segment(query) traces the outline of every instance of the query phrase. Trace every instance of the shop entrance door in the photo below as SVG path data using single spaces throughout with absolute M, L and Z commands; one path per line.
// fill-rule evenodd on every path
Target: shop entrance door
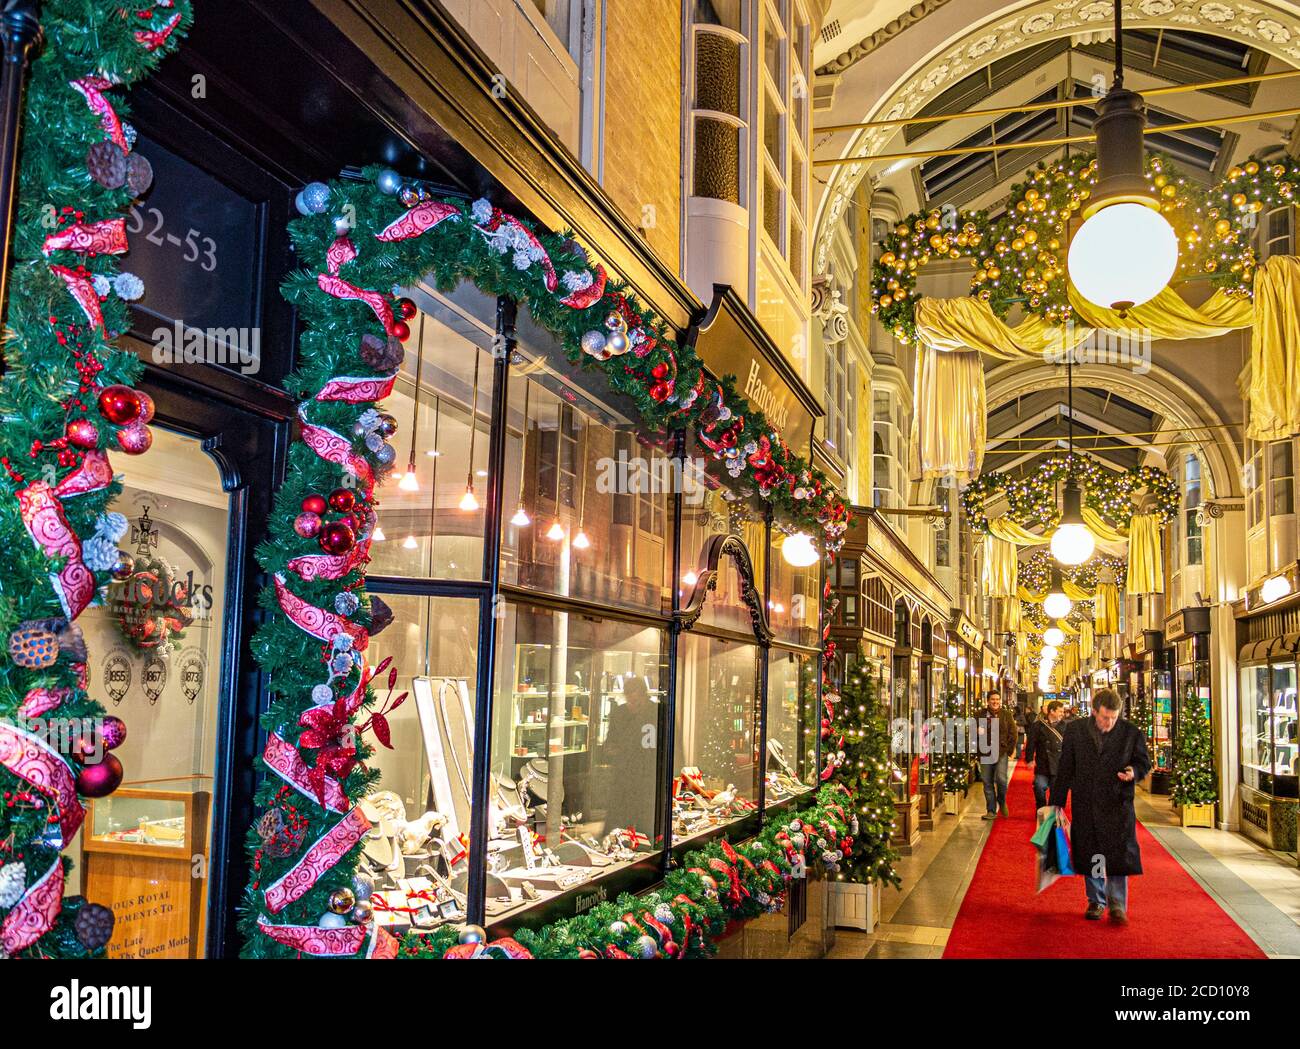
M 117 544 L 123 555 L 104 604 L 88 609 L 80 619 L 88 644 L 91 694 L 126 725 L 126 739 L 115 752 L 125 769 L 122 785 L 110 796 L 89 801 L 85 826 L 68 850 L 75 864 L 68 890 L 113 908 L 117 925 L 107 951 L 110 958 L 193 958 L 224 955 L 232 899 L 243 889 L 241 840 L 248 818 L 259 696 L 246 641 L 253 598 L 250 531 L 264 528 L 277 456 L 277 422 L 215 397 L 181 391 L 168 374 L 141 385 L 157 402 L 152 448 L 142 456 L 112 456 L 123 487 L 109 509 L 124 516 L 127 528 Z

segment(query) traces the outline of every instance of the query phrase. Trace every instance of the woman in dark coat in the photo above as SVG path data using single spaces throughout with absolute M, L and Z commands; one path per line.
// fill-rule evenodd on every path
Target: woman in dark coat
M 1151 767 L 1145 736 L 1134 724 L 1119 717 L 1123 702 L 1112 689 L 1102 689 L 1094 696 L 1092 716 L 1075 721 L 1065 727 L 1059 761 L 1050 796 L 1051 804 L 1062 810 L 1072 793 L 1071 861 L 1075 870 L 1084 876 L 1088 905 L 1085 918 L 1099 920 L 1108 907 L 1112 922 L 1127 924 L 1127 876 L 1142 873 L 1133 800 L 1136 782 L 1146 777 Z

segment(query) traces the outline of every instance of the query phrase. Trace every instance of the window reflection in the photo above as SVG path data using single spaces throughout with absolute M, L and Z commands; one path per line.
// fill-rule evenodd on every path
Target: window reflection
M 760 649 L 755 646 L 689 633 L 681 637 L 676 739 L 677 771 L 673 786 L 673 839 L 678 842 L 742 818 L 756 809 L 759 764 L 756 756 Z
M 775 649 L 769 655 L 766 774 L 765 800 L 769 806 L 813 790 L 817 781 L 815 732 L 819 723 L 816 713 L 816 661 L 811 655 Z
M 666 637 L 661 629 L 512 603 L 500 623 L 493 733 L 493 817 L 489 847 L 491 874 L 488 894 L 506 913 L 528 907 L 617 870 L 661 849 L 656 793 Z
M 473 599 L 385 596 L 394 613 L 394 624 L 373 639 L 367 656 L 376 665 L 388 656 L 398 673 L 392 695 L 408 692 L 406 700 L 388 714 L 394 750 L 376 744 L 366 765 L 380 773 L 378 782 L 360 806 L 374 825 L 364 843 L 358 871 L 372 883 L 375 921 L 397 933 L 466 919 L 469 842 L 479 601 Z M 375 680 L 381 710 L 388 693 L 386 675 Z

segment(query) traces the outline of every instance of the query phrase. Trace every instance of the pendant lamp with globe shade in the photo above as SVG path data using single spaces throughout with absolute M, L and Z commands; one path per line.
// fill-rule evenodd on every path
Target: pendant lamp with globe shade
M 1059 523 L 1050 540 L 1051 553 L 1058 563 L 1072 566 L 1082 564 L 1091 557 L 1095 549 L 1095 539 L 1082 518 L 1082 490 L 1074 476 L 1075 464 L 1073 441 L 1073 393 L 1072 374 L 1073 360 L 1071 356 L 1067 361 L 1068 460 L 1069 464 L 1069 474 L 1064 488 L 1062 513 Z
M 1048 594 L 1043 601 L 1042 606 L 1045 615 L 1052 619 L 1062 619 L 1068 616 L 1073 607 L 1073 602 L 1064 592 L 1063 578 L 1059 565 L 1052 564 L 1051 581 Z
M 1166 287 L 1178 264 L 1178 237 L 1161 212 L 1160 202 L 1147 183 L 1144 170 L 1144 142 L 1145 112 L 1141 95 L 1123 87 L 1123 36 L 1121 0 L 1114 0 L 1115 66 L 1111 90 L 1098 102 L 1096 124 L 1098 180 L 1083 214 L 1084 222 L 1070 242 L 1066 267 L 1073 286 L 1088 302 L 1124 313 L 1150 300 Z

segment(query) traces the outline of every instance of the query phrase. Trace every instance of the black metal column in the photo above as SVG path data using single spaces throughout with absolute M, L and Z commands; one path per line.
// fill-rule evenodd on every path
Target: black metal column
M 670 623 L 667 650 L 667 674 L 660 718 L 658 788 L 661 792 L 661 824 L 664 837 L 663 868 L 666 874 L 671 862 L 673 829 L 672 822 L 672 787 L 675 765 L 675 730 L 677 714 L 678 662 L 680 627 L 678 613 L 681 605 L 679 588 L 681 583 L 682 553 L 683 485 L 677 482 L 673 495 L 673 546 L 670 584 L 672 617 Z M 673 476 L 682 478 L 687 467 L 685 460 L 685 432 L 680 430 L 674 433 L 672 456 L 677 466 Z
M 0 31 L 3 35 L 3 79 L 0 85 L 0 207 L 3 224 L 0 246 L 0 318 L 4 315 L 17 193 L 18 141 L 23 115 L 23 104 L 28 73 L 34 53 L 39 50 L 43 37 L 39 18 L 40 0 L 8 0 L 0 17 Z
M 766 783 L 767 749 L 768 694 L 770 659 L 770 646 L 760 641 L 757 657 L 762 661 L 759 670 L 758 753 L 757 757 L 758 773 L 758 802 L 761 825 L 766 824 Z M 771 603 L 772 551 L 772 512 L 769 506 L 765 513 L 764 522 L 764 576 L 762 590 L 762 604 L 766 615 L 770 614 Z
M 495 695 L 495 654 L 500 606 L 500 553 L 502 529 L 506 427 L 508 412 L 508 382 L 511 359 L 515 351 L 517 303 L 502 295 L 497 302 L 497 332 L 493 347 L 493 385 L 486 494 L 483 575 L 488 590 L 481 600 L 478 640 L 476 701 L 474 720 L 469 862 L 467 881 L 467 918 L 471 924 L 484 925 L 491 778 L 492 717 Z

